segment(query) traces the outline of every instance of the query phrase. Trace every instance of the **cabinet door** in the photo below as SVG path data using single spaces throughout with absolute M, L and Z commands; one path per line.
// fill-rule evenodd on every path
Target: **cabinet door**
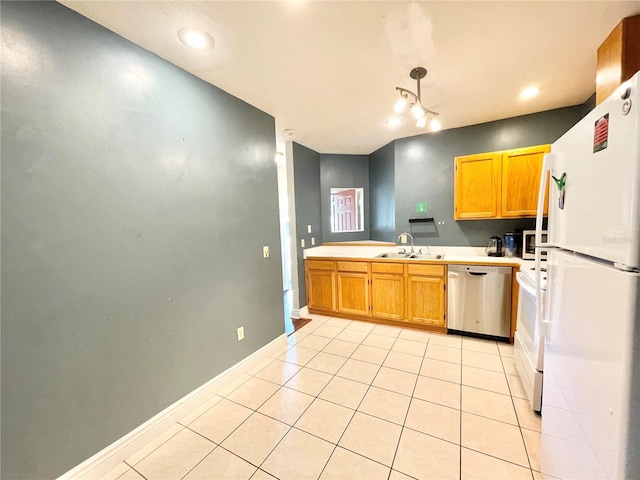
M 538 146 L 504 151 L 502 158 L 502 178 L 501 217 L 529 217 L 536 216 L 540 175 L 544 155 L 550 151 L 550 145 L 542 145 Z M 545 200 L 545 214 L 547 214 L 548 206 L 548 188 Z
M 311 309 L 330 311 L 335 311 L 335 273 L 331 270 L 319 270 L 309 269 L 307 272 L 307 306 Z
M 445 327 L 445 291 L 444 289 L 445 281 L 443 277 L 431 277 L 410 275 L 408 278 L 408 292 L 407 299 L 408 303 L 407 320 L 410 322 Z
M 500 179 L 500 154 L 495 152 L 473 155 L 455 158 L 455 173 L 454 216 L 455 220 L 466 219 L 495 218 L 498 214 L 499 200 L 498 202 Z
M 624 18 L 611 32 L 597 50 L 596 97 L 596 105 L 598 105 L 616 91 L 620 84 L 632 77 L 640 68 L 640 50 L 637 46 L 640 42 L 640 14 L 630 17 Z
M 368 273 L 352 273 L 338 272 L 338 312 L 347 313 L 369 316 L 369 294 Z
M 373 273 L 371 277 L 372 286 L 371 290 L 372 300 L 372 316 L 383 319 L 400 320 L 404 320 L 404 296 L 405 292 L 404 285 L 404 275 L 382 274 Z

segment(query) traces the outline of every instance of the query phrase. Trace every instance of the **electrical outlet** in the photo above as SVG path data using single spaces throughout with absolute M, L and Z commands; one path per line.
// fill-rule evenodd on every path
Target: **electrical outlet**
M 239 327 L 237 330 L 237 340 L 240 341 L 244 339 L 244 327 Z
M 315 237 L 311 237 L 311 243 L 313 247 L 315 244 Z
M 406 234 L 402 234 L 400 240 L 402 244 L 406 244 L 407 242 L 407 238 Z
M 312 233 L 312 226 L 310 225 L 307 226 L 308 233 Z
M 304 248 L 305 246 L 305 240 L 303 239 L 301 239 L 301 247 Z
M 263 257 L 265 258 L 269 258 L 270 254 L 269 253 L 269 246 L 263 246 Z

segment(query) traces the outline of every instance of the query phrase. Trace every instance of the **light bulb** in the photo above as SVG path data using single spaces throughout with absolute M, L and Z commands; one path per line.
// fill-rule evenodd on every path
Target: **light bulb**
M 193 27 L 183 27 L 178 32 L 178 36 L 181 42 L 187 46 L 199 50 L 207 50 L 213 47 L 215 43 L 213 38 L 206 32 L 200 29 Z
M 425 127 L 426 123 L 426 116 L 422 116 L 424 117 L 419 118 L 416 123 L 416 127 L 421 128 Z
M 432 131 L 438 131 L 441 129 L 441 125 L 439 121 L 435 118 L 430 121 L 430 127 Z
M 536 87 L 528 87 L 521 92 L 519 96 L 521 100 L 527 100 L 532 98 L 538 95 L 540 90 Z
M 405 95 L 401 95 L 401 96 L 395 104 L 393 108 L 393 110 L 397 113 L 401 113 L 404 109 L 406 105 L 407 101 L 407 96 Z
M 411 110 L 414 115 L 416 119 L 420 119 L 421 117 L 425 116 L 425 112 L 422 106 L 419 103 L 415 103 L 411 105 Z

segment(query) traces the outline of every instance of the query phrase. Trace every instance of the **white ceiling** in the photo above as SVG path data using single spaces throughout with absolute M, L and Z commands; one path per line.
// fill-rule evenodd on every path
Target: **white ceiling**
M 595 90 L 596 50 L 614 26 L 623 18 L 640 12 L 640 1 L 469 1 L 433 1 L 429 2 L 375 1 L 80 1 L 62 0 L 64 4 L 135 43 L 275 117 L 279 139 L 284 128 L 296 129 L 295 141 L 321 153 L 369 154 L 394 139 L 424 133 L 406 112 L 401 127 L 391 128 L 384 124 L 393 114 L 392 108 L 397 98 L 396 85 L 416 91 L 416 83 L 408 75 L 414 66 L 425 66 L 429 72 L 421 85 L 424 106 L 439 112 L 443 130 L 583 103 Z M 206 29 L 216 41 L 215 49 L 203 52 L 190 49 L 178 41 L 177 31 L 186 25 Z M 519 91 L 530 85 L 539 86 L 542 94 L 526 102 L 518 99 Z

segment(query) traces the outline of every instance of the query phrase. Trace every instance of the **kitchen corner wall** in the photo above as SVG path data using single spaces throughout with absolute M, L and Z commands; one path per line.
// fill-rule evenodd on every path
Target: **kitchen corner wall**
M 463 155 L 552 143 L 579 121 L 588 111 L 584 105 L 569 107 L 481 124 L 395 140 L 393 153 L 387 146 L 375 153 L 379 157 L 370 165 L 370 176 L 380 178 L 393 157 L 395 181 L 394 236 L 403 231 L 413 232 L 417 245 L 439 245 L 484 246 L 490 236 L 507 232 L 520 228 L 527 229 L 534 227 L 534 219 L 453 221 L 454 157 Z M 409 225 L 408 218 L 421 216 L 434 217 L 435 223 Z M 380 208 L 377 204 L 378 196 L 372 196 L 372 211 L 390 211 L 386 199 Z M 372 240 L 393 240 L 386 231 L 382 236 L 377 228 L 373 230 Z M 416 213 L 416 203 L 427 201 L 427 213 Z M 391 218 L 383 218 L 375 223 L 391 223 Z M 444 221 L 444 225 L 436 224 Z
M 370 239 L 369 164 L 369 157 L 365 155 L 352 155 L 320 154 L 321 200 L 322 222 L 323 242 L 337 242 L 366 240 Z M 364 204 L 364 232 L 331 233 L 331 188 L 352 188 L 363 188 Z
M 323 237 L 321 205 L 320 155 L 312 150 L 294 142 L 293 147 L 293 161 L 294 185 L 296 240 L 299 308 L 306 305 L 306 295 L 303 252 L 305 248 L 311 247 L 311 237 L 316 238 L 316 245 L 321 245 Z M 301 247 L 301 240 L 305 239 L 305 247 Z M 308 233 L 308 225 L 311 225 L 312 233 Z
M 372 240 L 395 242 L 397 238 L 395 234 L 395 142 L 392 142 L 372 153 L 369 157 L 370 208 L 369 212 L 371 237 Z
M 2 479 L 56 478 L 284 332 L 275 148 L 275 119 L 54 2 L 2 2 L 1 196 L 2 326 L 1 353 Z M 237 342 L 236 327 L 245 325 L 245 341 Z M 262 245 L 270 245 L 271 258 L 262 259 Z

